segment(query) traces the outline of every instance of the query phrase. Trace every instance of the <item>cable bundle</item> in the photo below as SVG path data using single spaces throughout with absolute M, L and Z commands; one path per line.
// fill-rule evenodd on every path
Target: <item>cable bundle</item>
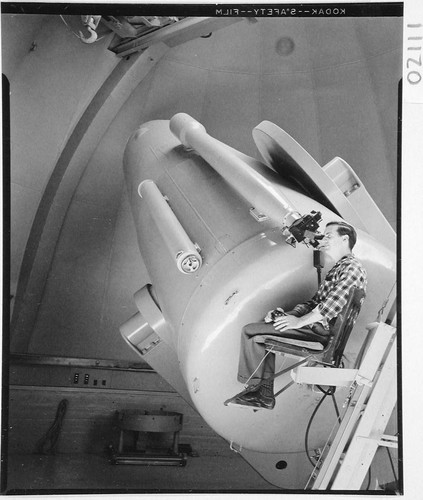
M 54 421 L 44 437 L 37 443 L 37 453 L 44 454 L 55 454 L 58 440 L 62 426 L 62 423 L 67 410 L 68 402 L 65 398 L 59 404 L 56 412 L 56 416 Z

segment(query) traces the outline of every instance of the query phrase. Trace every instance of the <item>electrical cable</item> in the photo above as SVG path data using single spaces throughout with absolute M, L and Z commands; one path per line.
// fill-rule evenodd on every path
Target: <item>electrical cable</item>
M 341 419 L 340 414 L 334 394 L 335 392 L 334 390 L 331 394 L 332 399 L 334 406 L 337 417 L 339 423 L 341 423 Z
M 335 388 L 333 387 L 335 386 L 330 386 L 328 390 L 327 391 L 320 386 L 321 385 L 316 385 L 316 386 L 322 393 L 326 395 L 330 395 L 332 394 L 331 389 Z M 335 392 L 334 390 L 333 392 Z
M 338 422 L 340 423 L 341 419 L 339 411 L 334 395 L 336 390 L 336 386 L 332 386 L 327 390 L 323 389 L 321 386 L 317 385 L 316 386 L 323 394 L 323 396 L 314 410 L 312 414 L 308 423 L 305 435 L 305 449 L 307 457 L 311 464 L 315 467 L 317 465 L 317 461 L 315 464 L 312 460 L 309 453 L 308 442 L 308 437 L 311 424 L 319 408 L 327 396 L 331 396 L 333 401 L 335 410 L 337 417 Z
M 314 463 L 310 456 L 309 452 L 308 443 L 308 436 L 311 425 L 312 422 L 318 410 L 328 394 L 324 393 L 323 397 L 321 399 L 314 410 L 310 418 L 306 429 L 305 438 L 305 449 L 307 457 L 311 464 L 315 467 L 317 463 L 318 462 Z
M 336 389 L 336 387 L 334 386 L 329 387 L 329 389 L 327 391 L 323 389 L 320 385 L 316 385 L 321 392 L 326 395 L 330 395 L 332 398 L 332 399 L 337 417 L 339 423 L 340 422 L 341 422 L 340 412 L 339 411 L 336 400 L 334 396 Z
M 390 452 L 389 447 L 386 447 L 386 448 L 389 458 L 391 465 L 391 466 L 395 481 L 397 484 L 398 486 L 398 479 L 396 474 L 394 465 L 392 457 Z
M 372 477 L 371 472 L 371 467 L 369 467 L 368 472 L 368 483 L 365 489 L 367 490 L 365 491 L 368 491 L 370 487 Z
M 55 453 L 58 440 L 62 426 L 63 421 L 68 405 L 68 401 L 65 399 L 59 403 L 56 413 L 56 418 L 44 437 L 39 440 L 37 444 L 37 453 L 44 454 L 53 454 Z
M 81 39 L 81 37 L 76 33 L 75 33 L 66 21 L 62 15 L 60 15 L 60 17 L 64 23 L 73 34 L 79 39 Z
M 381 322 L 383 313 L 386 306 L 389 300 L 390 296 L 396 285 L 396 281 L 395 281 L 391 289 L 382 305 L 377 314 L 377 318 L 376 320 L 377 322 Z

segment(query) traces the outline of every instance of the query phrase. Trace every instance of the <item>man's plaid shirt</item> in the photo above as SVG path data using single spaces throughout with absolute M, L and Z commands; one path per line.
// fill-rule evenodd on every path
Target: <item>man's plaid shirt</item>
M 302 304 L 299 304 L 292 309 L 302 316 L 313 310 L 320 313 L 323 317 L 322 324 L 327 329 L 331 326 L 335 319 L 343 309 L 347 301 L 349 293 L 352 287 L 355 287 L 366 290 L 367 282 L 367 273 L 358 260 L 351 254 L 341 258 L 332 268 L 327 274 L 315 295 L 308 301 Z

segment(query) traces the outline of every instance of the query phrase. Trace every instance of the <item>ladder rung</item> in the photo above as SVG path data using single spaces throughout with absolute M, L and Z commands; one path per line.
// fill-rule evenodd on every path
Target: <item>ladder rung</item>
M 373 441 L 379 446 L 382 446 L 394 448 L 398 448 L 398 438 L 395 436 L 384 435 L 380 437 L 382 438 L 375 438 L 371 436 L 357 436 L 352 439 L 359 439 Z

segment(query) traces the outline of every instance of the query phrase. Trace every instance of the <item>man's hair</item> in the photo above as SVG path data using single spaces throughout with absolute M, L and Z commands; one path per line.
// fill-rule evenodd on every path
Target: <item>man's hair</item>
M 340 236 L 347 235 L 349 238 L 348 237 L 349 247 L 351 251 L 354 247 L 356 243 L 357 239 L 357 234 L 354 228 L 350 225 L 344 222 L 338 221 L 340 222 L 334 221 L 327 224 L 326 223 L 326 227 L 331 226 L 337 226 L 337 231 Z

